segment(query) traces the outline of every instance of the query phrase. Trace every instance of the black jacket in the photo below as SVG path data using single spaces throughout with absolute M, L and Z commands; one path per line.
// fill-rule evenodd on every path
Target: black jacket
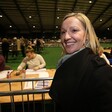
M 57 109 L 59 110 L 56 112 L 112 112 L 112 67 L 108 66 L 104 59 L 100 58 L 99 56 L 94 54 L 88 47 L 80 52 L 74 55 L 68 59 L 57 69 L 52 83 L 51 88 L 49 93 L 51 97 L 56 103 Z

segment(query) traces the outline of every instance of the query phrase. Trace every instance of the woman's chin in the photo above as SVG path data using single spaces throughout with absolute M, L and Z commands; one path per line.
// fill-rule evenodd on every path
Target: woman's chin
M 68 49 L 66 50 L 67 54 L 71 54 L 75 52 L 75 51 L 71 49 Z

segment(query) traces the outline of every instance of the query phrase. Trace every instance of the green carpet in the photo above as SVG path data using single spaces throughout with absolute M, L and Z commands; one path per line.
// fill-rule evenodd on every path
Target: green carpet
M 56 68 L 57 63 L 59 59 L 61 56 L 61 48 L 59 47 L 46 47 L 48 48 L 44 48 L 42 52 L 40 54 L 42 55 L 46 62 L 47 63 L 46 68 L 51 69 L 52 68 Z M 9 66 L 14 70 L 16 70 L 18 66 L 21 62 L 24 57 L 22 57 L 21 52 L 19 52 L 18 57 L 12 57 L 11 53 L 9 53 L 9 56 L 8 63 L 5 64 Z
M 101 42 L 103 43 L 99 43 L 105 48 L 112 48 L 112 42 L 107 42 L 109 43 Z
M 47 68 L 49 69 L 56 68 L 57 63 L 59 59 L 61 56 L 62 49 L 59 47 L 48 47 L 44 48 L 41 54 L 45 60 L 47 64 L 46 67 Z M 23 58 L 21 54 L 21 51 L 18 55 L 18 57 L 12 57 L 11 52 L 9 55 L 9 59 L 7 64 L 6 62 L 7 65 L 12 66 L 10 67 L 14 70 L 16 70 L 18 66 L 22 60 Z M 108 48 L 112 47 L 112 43 L 101 43 L 101 44 L 104 48 Z

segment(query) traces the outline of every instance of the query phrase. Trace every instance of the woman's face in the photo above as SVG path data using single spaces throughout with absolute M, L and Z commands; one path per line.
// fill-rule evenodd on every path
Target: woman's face
M 85 30 L 83 26 L 79 20 L 77 18 L 73 17 L 71 17 L 67 18 L 67 19 L 63 21 L 61 29 L 61 41 L 64 48 L 67 54 L 70 54 L 77 51 L 83 47 L 84 47 L 85 39 Z
M 29 53 L 26 53 L 26 56 L 30 59 L 32 59 L 34 55 L 35 54 L 31 52 L 27 52 Z

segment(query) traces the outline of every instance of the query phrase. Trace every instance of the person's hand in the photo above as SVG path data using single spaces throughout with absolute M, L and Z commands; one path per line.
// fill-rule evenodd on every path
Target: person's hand
M 33 68 L 33 70 L 37 70 L 41 68 L 38 66 L 37 66 Z
M 18 69 L 16 72 L 16 76 L 20 75 L 20 71 Z

